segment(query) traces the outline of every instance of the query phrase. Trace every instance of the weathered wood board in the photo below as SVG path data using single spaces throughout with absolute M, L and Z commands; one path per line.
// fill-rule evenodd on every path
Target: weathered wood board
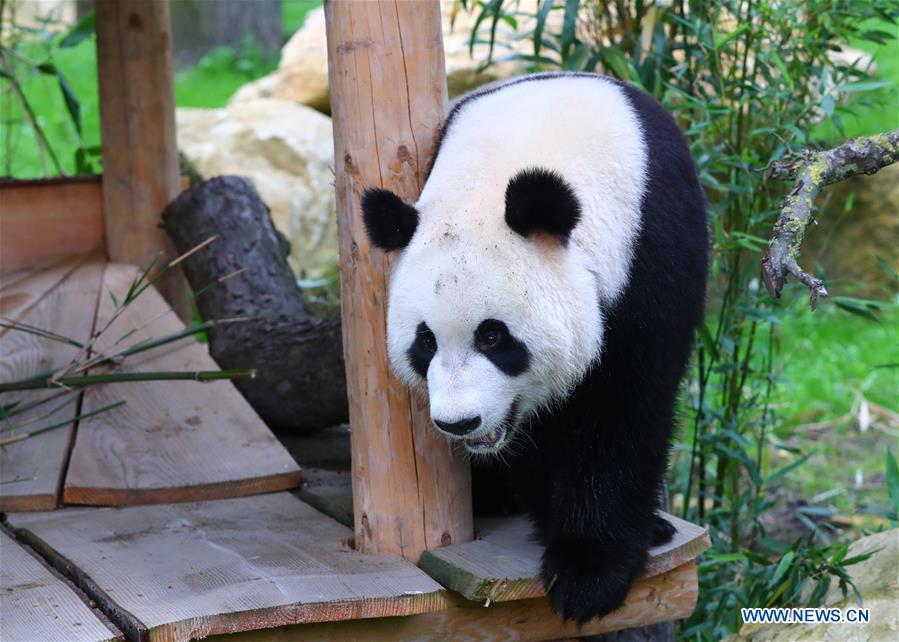
M 119 639 L 117 632 L 111 631 L 82 600 L 80 596 L 67 584 L 4 532 L 0 531 L 0 595 L 0 638 L 5 642 L 33 642 L 37 640 L 65 640 L 69 642 L 95 642 Z
M 300 623 L 405 615 L 437 610 L 446 606 L 442 588 L 417 567 L 392 555 L 361 555 L 347 547 L 353 533 L 287 492 L 217 501 L 114 509 L 75 508 L 43 513 L 19 513 L 8 517 L 18 536 L 44 553 L 53 550 L 90 577 L 103 594 L 134 619 L 116 623 L 128 636 L 171 641 Z M 103 596 L 91 596 L 103 607 Z
M 0 307 L 4 307 L 3 300 L 9 304 L 2 316 L 63 335 L 82 343 L 87 341 L 92 331 L 102 275 L 104 259 L 97 254 L 88 258 L 68 259 L 49 269 L 36 271 L 0 293 Z M 0 452 L 0 511 L 47 510 L 56 506 L 74 428 L 73 422 L 67 426 L 7 445 Z M 17 381 L 67 364 L 79 350 L 77 346 L 17 330 L 0 328 L 0 382 Z M 52 400 L 0 422 L 0 437 L 8 438 L 39 429 L 77 416 L 79 393 L 45 389 L 0 394 L 0 404 L 19 403 L 19 407 L 45 399 Z
M 563 622 L 560 616 L 552 612 L 545 597 L 492 604 L 489 608 L 448 593 L 449 606 L 442 611 L 404 617 L 381 618 L 374 620 L 295 625 L 272 630 L 250 632 L 227 637 L 209 637 L 206 642 L 296 642 L 300 641 L 333 642 L 396 642 L 400 640 L 412 640 L 418 642 L 538 642 L 596 635 L 612 631 L 686 618 L 695 608 L 698 587 L 695 563 L 691 562 L 666 573 L 636 582 L 627 601 L 621 608 L 601 619 L 587 622 L 581 628 L 570 622 Z
M 96 416 L 80 425 L 65 481 L 64 502 L 74 504 L 121 505 L 214 499 L 294 488 L 300 479 L 299 467 L 228 380 L 209 383 L 180 381 L 129 382 L 90 387 L 85 391 L 82 411 L 86 413 L 123 399 L 127 404 Z M 181 331 L 185 327 L 154 288 L 150 288 L 131 303 L 96 342 L 100 352 L 112 353 L 139 342 Z M 219 370 L 203 345 L 189 338 L 128 357 L 120 368 L 124 372 Z M 120 303 L 139 271 L 129 265 L 107 264 L 97 316 L 97 328 L 103 328 L 116 309 L 110 291 Z
M 0 278 L 0 317 L 15 320 L 19 320 L 48 293 L 85 260 L 83 256 L 70 255 L 64 258 L 35 267 L 9 272 L 4 272 Z
M 531 539 L 532 527 L 521 517 L 476 521 L 479 534 L 475 541 L 431 550 L 424 553 L 419 564 L 426 572 L 443 585 L 472 600 L 498 602 L 545 596 L 545 590 L 539 574 L 542 547 Z M 644 577 L 649 578 L 662 574 L 690 562 L 711 545 L 707 530 L 668 514 L 663 514 L 678 530 L 670 543 L 651 549 L 649 562 Z

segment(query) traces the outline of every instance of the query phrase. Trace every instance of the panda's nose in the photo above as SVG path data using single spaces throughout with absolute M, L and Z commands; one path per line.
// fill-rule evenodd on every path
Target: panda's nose
M 469 418 L 453 422 L 449 422 L 433 419 L 434 423 L 441 431 L 457 436 L 462 436 L 476 429 L 481 423 L 480 415 L 475 417 Z

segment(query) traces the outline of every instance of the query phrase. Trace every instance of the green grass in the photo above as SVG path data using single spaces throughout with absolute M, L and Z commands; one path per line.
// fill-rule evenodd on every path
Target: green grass
M 251 40 L 234 47 L 223 47 L 210 52 L 191 68 L 177 71 L 175 75 L 175 100 L 178 107 L 223 107 L 238 88 L 273 71 L 277 65 L 277 56 L 265 56 Z M 29 102 L 60 161 L 65 175 L 76 174 L 75 154 L 80 145 L 77 132 L 69 116 L 56 78 L 31 71 L 22 63 L 17 63 L 16 75 Z M 0 81 L 0 176 L 19 178 L 37 178 L 59 175 L 48 158 L 42 163 L 40 149 L 31 126 L 25 121 L 20 105 L 10 94 L 5 80 Z M 78 101 L 81 114 L 84 147 L 99 147 L 100 139 L 95 41 L 92 37 L 71 48 L 53 50 L 52 61 L 64 75 Z M 321 0 L 282 0 L 282 18 L 285 34 L 290 35 L 302 25 L 307 13 L 321 4 Z M 19 52 L 36 63 L 44 62 L 50 55 L 47 45 L 39 42 L 24 43 Z
M 781 421 L 777 433 L 787 443 L 810 455 L 810 460 L 791 474 L 789 488 L 797 495 L 808 500 L 822 493 L 833 492 L 833 497 L 824 502 L 838 512 L 851 515 L 868 506 L 886 507 L 887 501 L 884 479 L 886 448 L 897 450 L 898 428 L 873 413 L 871 426 L 864 432 L 859 428 L 859 414 L 863 399 L 896 413 L 899 381 L 899 312 L 896 308 L 880 313 L 880 323 L 854 316 L 825 303 L 817 312 L 803 310 L 784 317 L 780 331 L 780 361 L 784 368 L 773 400 Z

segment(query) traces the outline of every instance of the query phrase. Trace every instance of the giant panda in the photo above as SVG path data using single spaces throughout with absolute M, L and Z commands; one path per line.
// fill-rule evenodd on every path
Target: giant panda
M 392 369 L 407 386 L 428 396 L 432 425 L 488 467 L 474 493 L 514 493 L 534 524 L 536 539 L 545 547 L 541 572 L 552 606 L 566 618 L 581 622 L 617 609 L 645 567 L 650 547 L 670 540 L 674 528 L 657 515 L 667 463 L 679 385 L 689 358 L 694 332 L 703 315 L 708 256 L 706 203 L 687 144 L 672 117 L 652 97 L 616 80 L 588 73 L 547 73 L 524 76 L 477 90 L 456 100 L 442 127 L 436 153 L 419 199 L 411 205 L 385 189 L 367 189 L 361 197 L 363 220 L 372 245 L 397 254 L 389 284 L 386 341 Z

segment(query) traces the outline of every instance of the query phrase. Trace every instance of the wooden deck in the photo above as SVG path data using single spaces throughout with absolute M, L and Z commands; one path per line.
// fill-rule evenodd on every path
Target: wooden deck
M 528 639 L 539 640 L 581 636 L 685 617 L 693 610 L 696 597 L 695 556 L 707 546 L 707 532 L 675 519 L 684 528 L 674 544 L 654 550 L 647 576 L 635 584 L 623 608 L 579 629 L 551 612 L 536 574 L 541 550 L 528 542 L 529 527 L 521 517 L 487 523 L 480 540 L 427 553 L 419 568 L 393 555 L 363 555 L 352 550 L 352 531 L 287 492 L 215 501 L 127 507 L 118 509 L 82 508 L 10 514 L 7 519 L 16 536 L 73 579 L 130 640 L 186 641 L 195 638 L 255 631 L 247 640 L 323 639 L 328 640 L 517 640 L 526 630 Z
M 101 607 L 119 613 L 117 624 L 131 639 L 180 640 L 301 623 L 406 615 L 443 609 L 443 588 L 417 567 L 392 555 L 360 555 L 351 550 L 353 532 L 286 492 L 208 502 L 133 507 L 111 510 L 85 508 L 11 515 L 8 521 L 22 539 L 58 563 L 72 565 L 92 581 L 84 586 Z
M 0 586 L 3 592 L 0 602 L 0 640 L 67 640 L 71 642 L 102 642 L 121 639 L 121 633 L 102 621 L 73 588 L 35 556 L 6 534 L 0 530 Z

